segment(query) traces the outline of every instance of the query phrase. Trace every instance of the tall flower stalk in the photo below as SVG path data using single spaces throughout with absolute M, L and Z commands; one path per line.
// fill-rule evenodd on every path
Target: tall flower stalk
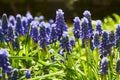
M 39 35 L 40 34 L 39 36 L 40 46 L 42 50 L 41 49 L 42 53 L 41 55 L 43 59 L 44 58 L 48 58 L 48 56 L 51 61 L 50 56 L 50 54 L 48 54 L 47 46 L 49 43 L 49 39 L 48 35 L 46 31 L 46 23 L 45 22 L 41 22 L 40 25 Z
M 65 52 L 68 54 L 64 54 L 64 57 L 69 59 L 68 60 L 67 63 L 68 61 L 68 66 L 71 67 L 73 66 L 73 60 L 71 54 L 70 55 L 72 47 L 69 41 L 69 37 L 68 32 L 63 32 L 63 34 L 60 41 L 60 45 L 61 47 L 64 51 Z
M 108 59 L 105 57 L 104 57 L 101 62 L 100 66 L 100 70 L 99 73 L 101 76 L 101 80 L 107 80 L 108 68 L 109 64 L 108 66 Z
M 101 37 L 102 33 L 102 24 L 101 20 L 97 20 L 96 23 L 96 30 L 99 34 Z
M 90 43 L 90 48 L 93 52 L 94 49 L 93 42 L 92 43 L 94 33 L 93 35 L 94 28 L 93 30 L 92 26 L 92 20 L 90 11 L 86 10 L 85 10 L 83 14 L 86 19 L 87 17 L 88 23 L 88 32 Z
M 61 37 L 63 33 L 63 32 L 68 30 L 67 27 L 67 26 L 64 19 L 64 11 L 63 13 L 62 9 L 58 9 L 56 12 L 56 22 L 55 20 L 57 34 L 58 38 L 59 41 Z
M 79 17 L 75 17 L 74 20 L 74 25 L 73 32 L 75 39 L 75 41 L 79 42 L 78 43 L 78 47 L 80 47 L 80 31 L 81 33 L 80 25 L 80 21 Z
M 7 14 L 3 14 L 2 17 L 2 31 L 4 34 L 5 36 L 7 34 L 8 24 Z
M 118 55 L 119 55 L 118 57 L 120 58 L 120 44 L 119 45 L 120 41 L 120 24 L 118 24 L 116 28 L 116 40 L 114 41 L 116 41 L 115 45 L 119 53 Z

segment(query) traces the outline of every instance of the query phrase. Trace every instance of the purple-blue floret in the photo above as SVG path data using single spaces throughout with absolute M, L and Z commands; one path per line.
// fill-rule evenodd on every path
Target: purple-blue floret
M 102 74 L 108 74 L 108 59 L 105 57 L 104 57 L 101 62 L 100 69 L 99 73 Z
M 80 39 L 80 21 L 79 17 L 75 17 L 74 22 L 74 28 L 73 29 L 74 37 L 78 39 L 79 37 Z

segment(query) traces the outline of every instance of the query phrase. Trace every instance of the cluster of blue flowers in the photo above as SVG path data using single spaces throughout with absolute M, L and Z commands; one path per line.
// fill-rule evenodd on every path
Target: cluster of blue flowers
M 32 18 L 34 17 L 29 13 L 31 12 L 27 12 L 26 16 L 22 16 L 19 14 L 16 15 L 16 17 L 12 16 L 9 16 L 9 19 L 8 19 L 6 14 L 3 14 L 0 24 L 0 42 L 11 42 L 13 46 L 13 50 L 14 48 L 15 50 L 20 48 L 19 46 L 18 37 L 21 36 L 27 36 L 31 37 L 34 43 L 36 44 L 40 43 L 40 47 L 43 49 L 44 49 L 50 44 L 54 43 L 58 41 L 61 41 L 62 35 L 65 33 L 63 32 L 68 32 L 68 29 L 64 19 L 64 12 L 60 9 L 59 8 L 57 12 L 56 10 L 56 19 L 55 23 L 54 20 L 50 19 L 49 22 L 45 22 L 44 20 L 44 16 L 36 17 Z M 76 28 L 75 28 L 74 29 L 75 36 L 79 38 L 80 36 L 79 37 L 80 30 L 80 26 L 79 21 L 80 21 L 78 17 L 76 17 L 75 22 L 76 27 L 77 27 L 77 25 L 79 26 L 78 31 L 79 32 L 75 32 Z M 75 45 L 74 44 L 74 39 L 72 39 L 71 42 L 71 46 Z M 63 45 L 60 46 L 63 47 Z M 75 35 L 77 34 L 78 36 Z
M 106 56 L 111 54 L 112 50 L 111 52 L 112 47 L 116 47 L 120 53 L 120 25 L 117 25 L 116 32 L 112 31 L 108 32 L 104 30 L 102 30 L 102 22 L 99 20 L 96 21 L 96 29 L 94 30 L 92 26 L 92 20 L 90 11 L 84 11 L 83 15 L 84 17 L 80 19 L 79 17 L 75 17 L 73 21 L 74 21 L 74 26 L 73 31 L 74 37 L 69 36 L 68 32 L 68 28 L 64 19 L 64 12 L 60 9 L 59 8 L 56 12 L 56 19 L 55 21 L 51 19 L 47 22 L 44 21 L 44 16 L 37 17 L 33 17 L 30 13 L 31 12 L 27 12 L 26 16 L 22 16 L 19 14 L 16 15 L 16 17 L 12 16 L 9 16 L 9 18 L 7 18 L 7 14 L 3 14 L 2 19 L 0 19 L 0 42 L 11 42 L 14 50 L 19 49 L 20 46 L 19 45 L 18 38 L 22 36 L 26 36 L 31 38 L 35 44 L 39 44 L 40 47 L 45 51 L 48 46 L 48 45 L 56 43 L 57 41 L 60 42 L 60 45 L 62 53 L 65 52 L 71 53 L 72 48 L 76 47 L 75 46 L 75 42 L 74 39 L 78 41 L 80 38 L 82 41 L 82 47 L 85 48 L 86 48 L 86 44 L 90 48 L 92 52 L 95 48 L 99 49 L 99 53 L 104 57 L 102 59 L 100 73 L 103 74 L 101 73 L 107 74 L 108 66 L 108 61 L 106 57 Z M 0 63 L 0 67 L 4 68 L 2 70 L 3 75 L 6 71 L 8 75 L 10 73 L 12 69 L 9 62 L 8 58 L 8 54 L 5 50 L 1 50 L 0 52 L 0 56 L 1 58 L 3 63 Z M 31 76 L 30 71 L 26 70 L 26 78 L 30 78 Z M 16 76 L 18 72 L 19 71 L 15 69 L 13 75 L 14 76 Z M 5 66 L 3 64 L 4 62 Z M 118 69 L 118 68 L 119 67 L 115 68 Z M 17 77 L 14 78 L 17 79 Z M 119 64 L 119 61 L 118 62 Z
M 5 49 L 0 49 L 0 67 L 2 71 L 2 75 L 8 74 L 6 75 L 10 76 L 11 75 L 12 67 L 11 66 L 8 58 L 9 54 L 7 50 Z
M 2 73 L 0 73 L 0 80 L 3 79 L 9 80 L 7 79 L 14 80 L 18 80 L 18 69 L 14 68 L 16 69 L 12 69 L 11 65 L 8 58 L 9 54 L 9 52 L 5 49 L 0 49 L 0 69 Z M 30 70 L 27 69 L 25 72 L 25 78 L 28 78 L 26 79 L 31 78 L 31 75 Z M 7 75 L 7 76 L 4 75 L 8 74 Z M 3 78 L 3 77 L 4 77 L 5 78 Z

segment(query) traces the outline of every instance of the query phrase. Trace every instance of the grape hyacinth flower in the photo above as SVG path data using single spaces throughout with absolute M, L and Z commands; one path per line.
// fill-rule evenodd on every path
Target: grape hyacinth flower
M 22 25 L 24 29 L 24 33 L 27 34 L 28 32 L 28 21 L 26 17 L 22 17 L 21 22 L 22 20 Z
M 40 31 L 39 39 L 40 43 L 40 47 L 45 50 L 46 50 L 46 46 L 47 46 L 49 42 L 47 41 L 49 40 L 48 36 L 46 32 L 46 27 L 44 26 L 46 26 L 45 22 L 41 22 L 40 25 L 40 29 L 39 33 Z
M 89 20 L 87 21 L 91 21 L 91 15 L 90 11 L 86 10 L 83 12 L 84 17 L 85 17 Z
M 60 49 L 62 50 L 59 50 L 58 54 L 62 56 L 64 56 L 65 49 Z
M 5 49 L 0 49 L 0 66 L 2 69 L 2 73 L 4 76 L 5 73 L 9 74 L 7 75 L 10 76 L 12 69 L 11 65 L 10 65 L 8 57 L 9 55 L 8 51 Z
M 54 24 L 54 20 L 52 19 L 49 20 L 50 25 Z
M 120 24 L 117 25 L 117 27 L 116 27 L 116 40 L 115 41 L 116 43 L 115 43 L 116 48 L 118 49 L 119 53 L 120 54 L 120 44 L 119 43 L 120 43 Z M 120 55 L 119 56 L 120 56 Z
M 91 15 L 90 11 L 86 10 L 85 10 L 83 14 L 86 19 L 87 17 L 88 23 L 88 32 L 90 43 L 90 48 L 93 52 L 94 48 L 93 43 L 92 41 L 94 33 L 93 34 L 94 29 L 92 27 L 92 22 Z
M 40 22 L 44 21 L 44 16 L 40 16 L 39 19 Z
M 99 48 L 100 46 L 100 37 L 98 32 L 97 31 L 94 35 L 94 37 L 93 41 L 94 47 Z
M 39 42 L 38 41 L 39 32 L 38 31 L 39 22 L 35 21 L 33 21 L 32 20 L 31 25 L 30 35 L 34 42 L 35 43 Z
M 30 70 L 27 69 L 25 72 L 25 78 L 29 79 L 30 77 L 31 79 L 31 74 Z
M 0 42 L 4 42 L 4 35 L 2 31 L 2 27 L 0 25 Z
M 56 23 L 56 29 L 58 37 L 58 39 L 59 41 L 64 31 L 67 31 L 67 26 L 64 19 L 64 11 L 63 13 L 62 9 L 58 9 L 58 11 L 56 11 L 56 20 L 55 25 Z
M 74 26 L 73 30 L 74 36 L 77 40 L 78 39 L 80 38 L 80 21 L 79 17 L 75 17 L 74 22 Z
M 21 16 L 22 15 L 18 14 L 16 16 L 16 24 L 15 31 L 17 37 L 19 35 L 22 36 L 24 35 L 24 26 L 23 28 L 21 20 Z
M 7 14 L 3 14 L 2 17 L 2 32 L 5 34 L 7 34 L 8 24 Z
M 9 17 L 9 21 L 14 27 L 16 22 L 16 21 L 14 16 L 12 15 L 10 15 Z
M 117 61 L 115 70 L 116 70 L 117 73 L 120 73 L 120 57 Z
M 46 32 L 49 38 L 50 35 L 51 27 L 49 23 L 45 23 Z
M 37 21 L 39 20 L 39 17 L 34 17 L 34 20 Z
M 12 45 L 14 50 L 16 50 L 20 49 L 20 48 L 17 36 L 16 37 L 15 35 L 14 40 L 12 40 Z
M 6 37 L 6 41 L 8 42 L 13 40 L 14 38 L 13 27 L 12 23 L 9 22 L 8 25 L 8 29 Z
M 86 40 L 90 39 L 89 38 L 89 36 L 88 32 L 89 34 L 88 29 L 88 22 L 87 18 L 83 17 L 85 18 L 82 18 L 82 22 L 81 27 L 80 37 L 82 38 L 82 48 L 84 48 L 86 44 L 85 45 Z
M 100 54 L 105 55 L 103 56 L 108 56 L 106 55 L 110 53 L 110 49 L 108 36 L 108 32 L 107 31 L 103 31 L 102 36 L 102 41 L 100 47 Z
M 85 10 L 83 14 L 85 18 L 86 17 L 88 19 L 88 23 L 89 35 L 92 36 L 93 36 L 93 33 L 94 29 L 92 27 L 92 22 L 91 15 L 90 11 L 86 10 Z
M 30 24 L 33 20 L 33 17 L 29 11 L 26 13 L 26 17 L 28 21 L 28 26 L 30 26 Z
M 75 41 L 73 37 L 70 37 L 70 44 L 73 48 L 75 45 Z
M 13 71 L 13 74 L 11 79 L 14 80 L 18 80 L 18 69 L 15 68 Z
M 104 57 L 101 62 L 100 69 L 99 73 L 102 74 L 108 74 L 108 59 L 105 57 Z
M 69 36 L 67 32 L 63 32 L 63 34 L 60 41 L 60 45 L 62 48 L 63 49 L 67 52 L 70 52 L 72 47 L 70 44 L 69 40 Z
M 108 36 L 109 40 L 109 44 L 111 47 L 115 45 L 115 36 L 114 31 L 110 31 L 109 34 L 109 38 Z
M 97 20 L 96 25 L 96 30 L 99 34 L 101 37 L 102 33 L 102 27 L 101 29 L 102 25 L 102 24 L 101 20 Z
M 93 37 L 91 35 L 90 40 L 90 48 L 93 52 L 94 48 L 93 41 Z
M 55 43 L 57 40 L 57 35 L 56 28 L 56 24 L 52 24 L 51 27 L 50 38 L 49 42 L 51 43 L 49 44 Z
M 83 17 L 85 18 L 82 18 L 82 22 L 81 27 L 82 25 L 81 32 L 81 38 L 87 40 L 85 39 L 89 39 L 89 37 L 88 32 L 89 34 L 88 30 L 89 30 L 88 26 L 88 22 L 87 18 Z
M 116 40 L 119 36 L 120 38 L 120 24 L 118 24 L 116 28 Z

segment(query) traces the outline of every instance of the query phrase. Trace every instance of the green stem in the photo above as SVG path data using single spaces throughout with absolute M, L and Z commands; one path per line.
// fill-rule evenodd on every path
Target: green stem
M 112 80 L 113 78 L 113 72 L 114 74 L 113 65 L 113 58 L 112 51 L 112 47 L 110 50 L 110 56 L 109 54 L 110 62 L 110 66 L 109 64 L 110 72 L 110 79 Z
M 64 74 L 64 71 L 59 71 L 57 72 L 51 73 L 46 75 L 35 77 L 37 78 L 31 78 L 27 80 L 34 80 L 41 79 L 53 76 Z
M 71 68 L 74 64 L 72 57 L 69 52 L 68 54 L 67 52 L 68 62 L 68 66 Z
M 107 80 L 107 75 L 105 74 L 101 74 L 101 80 Z

